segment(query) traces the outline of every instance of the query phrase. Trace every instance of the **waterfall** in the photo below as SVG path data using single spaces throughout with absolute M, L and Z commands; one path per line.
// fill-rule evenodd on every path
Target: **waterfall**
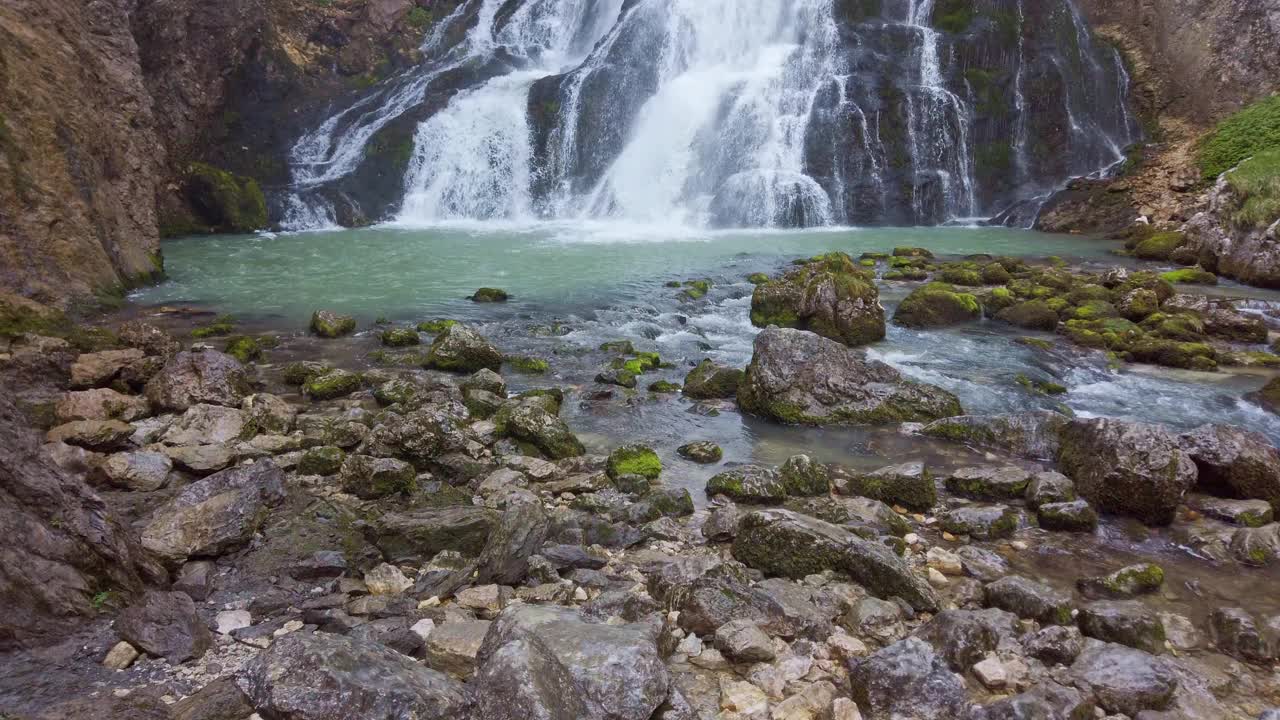
M 465 0 L 424 40 L 422 65 L 383 82 L 300 136 L 290 152 L 292 187 L 274 203 L 285 227 L 332 226 L 351 204 L 373 218 L 420 225 L 459 220 L 595 220 L 704 227 L 802 227 L 841 224 L 933 224 L 1001 216 L 1025 224 L 1051 190 L 1073 177 L 1109 173 L 1139 132 L 1125 104 L 1128 77 L 1116 51 L 1098 46 L 1071 0 L 991 0 L 969 14 L 938 10 L 934 0 L 885 0 L 875 4 L 814 0 Z

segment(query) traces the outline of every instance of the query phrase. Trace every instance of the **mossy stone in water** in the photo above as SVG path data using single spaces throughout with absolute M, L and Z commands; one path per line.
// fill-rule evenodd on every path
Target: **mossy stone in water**
M 309 379 L 304 385 L 303 390 L 306 395 L 318 400 L 328 400 L 348 395 L 359 389 L 362 383 L 362 378 L 359 374 L 340 369 L 335 369 Z
M 245 336 L 242 336 L 230 339 L 225 349 L 226 354 L 230 355 L 245 364 L 261 358 L 263 351 L 262 346 L 256 338 Z
M 663 380 L 652 382 L 648 387 L 648 390 L 653 393 L 666 394 L 677 393 L 682 390 L 682 386 L 678 384 Z
M 458 324 L 458 321 L 450 319 L 435 319 L 418 323 L 416 327 L 419 332 L 435 335 L 442 333 L 448 328 Z
M 234 317 L 230 315 L 220 315 L 209 323 L 193 329 L 191 332 L 191 337 L 198 339 L 213 337 L 227 336 L 233 333 L 236 325 L 236 321 Z
M 481 287 L 470 298 L 472 301 L 480 303 L 497 303 L 506 302 L 509 298 L 509 294 L 504 290 L 495 288 Z
M 602 343 L 599 348 L 603 352 L 608 352 L 626 355 L 634 355 L 636 351 L 632 342 L 628 340 L 615 340 Z
M 351 334 L 356 328 L 356 320 L 353 316 L 340 315 L 331 311 L 323 310 L 313 312 L 309 328 L 312 334 L 325 338 L 336 338 Z
M 957 292 L 953 286 L 945 283 L 929 283 L 915 290 L 901 302 L 895 312 L 893 319 L 894 323 L 900 326 L 916 329 L 925 329 L 945 327 L 979 319 L 981 315 L 981 307 L 976 297 L 971 294 Z
M 1120 598 L 1157 592 L 1164 583 L 1165 573 L 1162 567 L 1153 563 L 1142 563 L 1124 567 L 1105 576 L 1081 578 L 1077 582 L 1078 589 L 1088 597 Z
M 1019 514 L 1015 509 L 1001 505 L 990 506 L 967 506 L 945 511 L 938 516 L 939 526 L 944 530 L 957 535 L 969 535 L 973 537 L 985 539 L 1009 538 L 1017 529 L 1019 521 Z
M 1185 238 L 1181 232 L 1173 231 L 1157 233 L 1141 241 L 1134 249 L 1134 255 L 1140 259 L 1153 260 L 1169 260 L 1174 251 L 1184 244 Z
M 708 279 L 702 279 L 684 282 L 685 287 L 683 294 L 686 298 L 695 300 L 704 297 L 710 290 L 712 286 L 712 282 Z
M 747 281 L 754 285 L 759 285 L 767 282 L 771 279 L 766 273 L 758 272 L 748 276 Z
M 705 490 L 708 497 L 720 494 L 739 502 L 752 503 L 774 503 L 783 501 L 787 496 L 787 489 L 778 473 L 771 468 L 755 465 L 748 465 L 735 468 L 719 473 L 708 480 Z
M 969 287 L 977 287 L 984 284 L 983 277 L 979 271 L 970 267 L 951 265 L 943 268 L 938 274 L 938 280 L 945 283 Z
M 1184 268 L 1176 270 L 1162 273 L 1160 277 L 1168 282 L 1176 284 L 1216 285 L 1218 282 L 1217 276 L 1200 268 Z
M 629 444 L 617 448 L 609 455 L 606 467 L 608 475 L 613 479 L 625 475 L 638 475 L 651 480 L 659 478 L 662 468 L 661 462 L 655 451 L 646 446 L 637 444 Z
M 1020 327 L 1027 329 L 1049 331 L 1055 330 L 1059 321 L 1059 316 L 1044 300 L 1036 299 L 1023 302 L 1006 308 L 996 313 L 995 319 Z
M 1037 518 L 1041 527 L 1047 530 L 1074 532 L 1090 532 L 1097 528 L 1099 519 L 1095 511 L 1086 501 L 1080 500 L 1042 504 L 1037 510 Z
M 548 372 L 550 368 L 548 361 L 544 359 L 528 356 L 506 356 L 506 362 L 510 367 L 519 372 L 530 374 L 542 374 Z
M 286 384 L 300 386 L 319 376 L 329 372 L 332 368 L 325 364 L 312 361 L 291 362 L 283 368 L 283 379 Z
M 342 449 L 335 446 L 318 446 L 305 451 L 298 462 L 298 473 L 302 475 L 314 475 L 329 476 L 338 472 L 346 458 L 346 454 Z
M 709 359 L 705 359 L 686 375 L 684 382 L 684 395 L 697 399 L 709 399 L 730 398 L 735 396 L 744 375 L 742 370 L 720 366 Z
M 185 179 L 185 193 L 194 210 L 208 226 L 218 232 L 241 233 L 253 232 L 268 226 L 268 216 L 265 196 L 255 179 L 236 175 L 205 163 L 193 163 L 188 167 Z
M 456 324 L 448 327 L 434 340 L 428 352 L 425 364 L 430 369 L 470 373 L 486 368 L 496 372 L 501 368 L 503 357 L 501 353 L 481 335 L 461 324 Z
M 1204 343 L 1181 342 L 1149 337 L 1133 344 L 1128 353 L 1132 361 L 1184 369 L 1211 371 L 1217 368 L 1216 358 L 1218 354 L 1213 347 Z
M 983 267 L 981 273 L 981 278 L 984 284 L 991 285 L 1002 285 L 1008 282 L 1013 278 L 1010 273 L 1000 262 L 993 262 Z
M 830 494 L 831 489 L 831 482 L 830 475 L 826 466 L 812 460 L 809 456 L 801 454 L 788 458 L 779 469 L 778 473 L 789 496 L 817 496 Z
M 680 446 L 677 450 L 678 454 L 694 462 L 702 464 L 710 464 L 718 462 L 723 458 L 723 452 L 721 447 L 711 441 L 697 441 Z
M 1259 391 L 1258 396 L 1263 406 L 1275 413 L 1280 414 L 1280 378 L 1273 378 Z
M 932 475 L 922 462 L 913 462 L 882 468 L 873 472 L 851 476 L 848 486 L 849 493 L 891 504 L 898 504 L 917 511 L 927 511 L 937 503 L 937 489 Z
M 389 347 L 406 347 L 419 345 L 421 340 L 416 330 L 408 328 L 395 328 L 385 330 L 381 333 L 380 338 L 383 345 Z
M 883 311 L 872 272 L 861 269 L 846 253 L 829 253 L 800 263 L 779 277 L 757 286 L 753 292 L 750 317 L 753 324 L 763 328 L 773 325 L 780 327 L 806 330 L 851 346 L 862 345 L 882 339 L 885 333 Z

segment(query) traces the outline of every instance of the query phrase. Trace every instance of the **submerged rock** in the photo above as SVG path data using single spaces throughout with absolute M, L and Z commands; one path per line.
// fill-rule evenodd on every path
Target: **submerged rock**
M 713 464 L 719 462 L 723 457 L 723 452 L 720 446 L 710 441 L 696 441 L 680 446 L 677 450 L 678 454 L 694 462 L 702 464 Z
M 1028 459 L 1054 459 L 1058 453 L 1060 431 L 1071 420 L 1067 416 L 1045 411 L 1035 411 L 1005 415 L 949 417 L 929 423 L 920 431 L 924 435 L 1002 451 Z
M 809 332 L 789 329 L 769 328 L 755 337 L 753 357 L 738 393 L 739 406 L 745 411 L 787 423 L 812 425 L 885 423 L 932 420 L 961 414 L 962 410 L 955 396 L 941 388 L 905 380 L 900 373 L 884 363 L 868 360 L 859 352 Z
M 752 296 L 751 321 L 758 327 L 774 326 L 806 330 L 851 346 L 863 345 L 885 338 L 884 310 L 879 301 L 878 290 L 873 280 L 863 273 L 848 255 L 837 252 L 821 256 L 789 270 L 780 277 L 757 285 Z
M 1189 456 L 1179 448 L 1176 438 L 1161 426 L 1108 419 L 1073 420 L 1062 430 L 1058 461 L 1062 471 L 1074 480 L 1077 491 L 1095 507 L 1104 511 L 1133 516 L 1148 524 L 1163 525 L 1172 522 L 1177 507 L 1196 479 L 1196 467 Z
M 900 303 L 895 311 L 893 319 L 894 324 L 904 327 L 916 329 L 929 329 L 949 326 L 980 319 L 982 314 L 981 305 L 973 294 L 957 292 L 954 287 L 946 283 L 934 282 L 915 289 Z
M 719 365 L 708 359 L 705 359 L 686 375 L 683 386 L 683 395 L 696 399 L 718 399 L 735 397 L 744 374 L 742 370 Z
M 549 398 L 536 396 L 506 403 L 495 415 L 493 419 L 498 433 L 530 443 L 553 461 L 582 455 L 585 451 L 584 446 L 559 416 L 559 404 Z
M 852 475 L 848 480 L 845 492 L 892 504 L 898 504 L 920 512 L 929 511 L 937 502 L 937 490 L 933 477 L 922 462 L 917 461 L 882 468 L 869 473 Z
M 1010 537 L 1018 528 L 1021 516 L 1017 510 L 1003 505 L 975 505 L 955 508 L 939 514 L 938 518 L 939 526 L 948 532 L 959 535 L 969 535 L 977 538 L 992 539 Z
M 318 310 L 313 313 L 309 327 L 311 333 L 323 338 L 337 338 L 353 333 L 356 328 L 356 320 L 353 316 L 342 315 L 326 310 Z
M 900 597 L 917 610 L 931 610 L 937 607 L 938 601 L 931 587 L 886 546 L 859 538 L 841 527 L 788 510 L 771 509 L 752 512 L 742 519 L 732 549 L 735 558 L 768 574 L 799 578 L 829 570 L 844 572 L 880 598 Z

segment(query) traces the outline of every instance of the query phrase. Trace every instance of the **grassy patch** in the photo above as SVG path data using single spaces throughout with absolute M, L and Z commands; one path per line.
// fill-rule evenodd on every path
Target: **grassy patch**
M 1198 161 L 1205 179 L 1212 179 L 1235 166 L 1245 159 L 1267 150 L 1280 148 L 1280 95 L 1273 95 L 1241 110 L 1224 120 L 1207 136 L 1203 139 L 1198 149 Z
M 1232 221 L 1239 227 L 1266 227 L 1280 218 L 1280 145 L 1273 149 L 1257 154 L 1227 174 L 1227 181 L 1240 199 L 1239 207 L 1232 215 Z

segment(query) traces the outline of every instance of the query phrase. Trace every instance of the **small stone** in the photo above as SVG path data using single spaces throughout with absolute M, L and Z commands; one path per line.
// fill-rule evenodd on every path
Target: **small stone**
M 399 568 L 383 562 L 365 574 L 365 583 L 370 593 L 376 595 L 398 595 L 413 586 L 413 581 L 407 578 Z
M 251 613 L 247 610 L 231 610 L 218 613 L 215 619 L 216 625 L 216 630 L 219 634 L 228 635 L 233 631 L 242 628 L 249 627 L 252 623 Z
M 994 655 L 990 655 L 972 667 L 973 673 L 984 686 L 991 690 L 998 690 L 1007 686 L 1009 679 L 1009 674 L 1007 669 L 1001 661 Z
M 455 599 L 459 607 L 474 610 L 483 617 L 495 617 L 505 606 L 510 589 L 494 584 L 468 588 L 457 593 Z
M 931 586 L 940 588 L 948 585 L 949 581 L 946 576 L 936 569 L 931 567 L 927 569 L 927 579 Z
M 102 665 L 108 669 L 113 670 L 123 670 L 128 668 L 140 655 L 139 651 L 126 641 L 119 641 L 112 647 L 103 660 Z
M 862 720 L 863 717 L 856 703 L 850 699 L 844 698 L 837 698 L 834 702 L 832 708 L 832 720 Z
M 767 662 L 774 659 L 775 653 L 771 639 L 757 625 L 747 620 L 737 619 L 725 624 L 715 632 L 715 646 L 730 659 L 739 662 Z
M 691 657 L 699 655 L 703 650 L 703 641 L 695 634 L 689 634 L 681 640 L 681 642 L 677 645 L 676 652 Z
M 950 542 L 954 542 L 958 539 L 956 536 L 949 532 L 944 531 L 942 534 L 942 538 L 946 541 Z
M 580 601 L 586 601 L 588 598 L 588 594 L 584 587 L 580 587 L 575 588 L 573 596 L 575 600 Z
M 295 619 L 286 622 L 279 628 L 273 632 L 273 636 L 277 637 L 281 637 L 300 630 L 304 627 L 304 623 L 300 620 Z
M 960 576 L 964 574 L 963 563 L 959 556 L 943 548 L 934 546 L 926 554 L 926 560 L 929 568 L 934 569 L 944 575 Z
M 768 698 L 762 690 L 747 682 L 721 679 L 720 709 L 736 712 L 744 716 L 749 716 L 766 713 L 769 706 Z
M 835 658 L 847 662 L 853 659 L 864 657 L 870 652 L 866 644 L 861 640 L 843 632 L 839 632 L 831 635 L 828 639 L 828 643 Z
M 429 618 L 425 618 L 414 623 L 410 629 L 413 633 L 425 641 L 435 628 L 435 622 Z
M 720 651 L 712 647 L 704 647 L 703 651 L 698 655 L 690 658 L 690 663 L 708 670 L 722 670 L 730 668 L 730 664 L 724 657 Z
M 904 542 L 908 545 L 917 545 L 920 541 L 920 536 L 915 533 L 909 533 L 903 536 Z

